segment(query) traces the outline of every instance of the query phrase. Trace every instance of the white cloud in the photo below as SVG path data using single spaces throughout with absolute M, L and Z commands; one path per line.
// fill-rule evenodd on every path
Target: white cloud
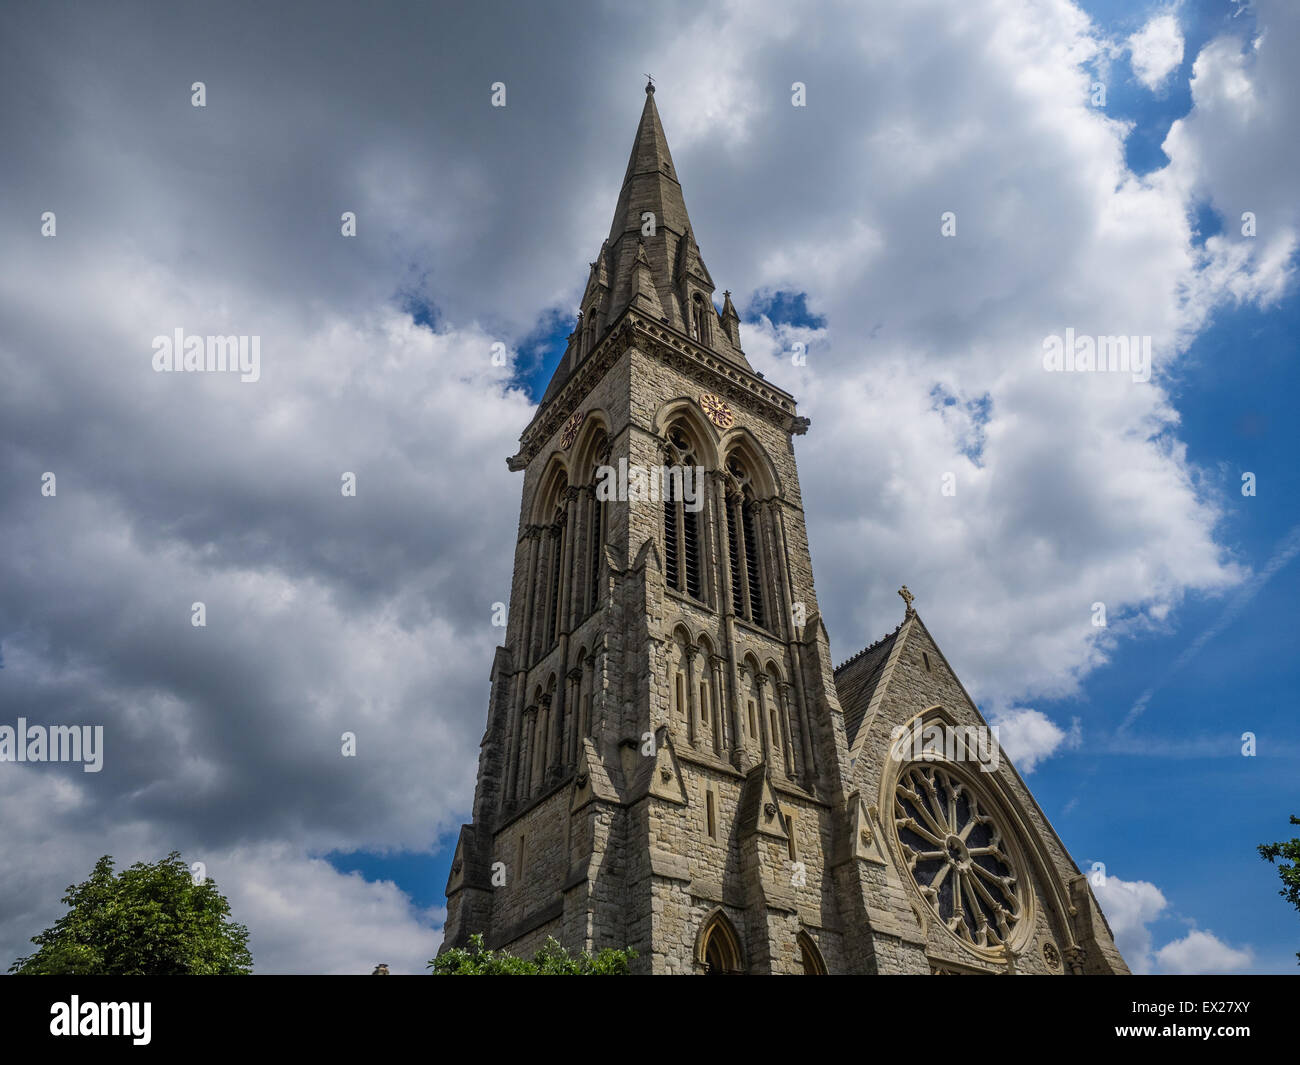
M 1300 73 L 1292 59 L 1300 48 L 1300 23 L 1290 5 L 1259 0 L 1256 13 L 1263 30 L 1251 41 L 1227 34 L 1204 45 L 1193 64 L 1191 113 L 1173 123 L 1162 147 L 1172 162 L 1156 179 L 1190 205 L 1206 202 L 1223 220 L 1223 232 L 1205 241 L 1202 268 L 1195 281 L 1195 303 L 1217 298 L 1235 303 L 1275 304 L 1293 281 L 1295 253 L 1300 244 L 1300 210 L 1294 197 L 1294 175 L 1300 167 L 1300 140 L 1294 136 L 1294 101 L 1300 92 Z M 1255 236 L 1243 233 L 1252 219 Z
M 1093 890 L 1111 928 L 1117 947 L 1133 972 L 1139 974 L 1207 974 L 1233 972 L 1247 968 L 1254 961 L 1254 952 L 1250 947 L 1234 948 L 1208 931 L 1196 929 L 1153 950 L 1153 934 L 1149 925 L 1167 915 L 1168 901 L 1158 887 L 1146 881 L 1127 881 L 1107 874 L 1101 882 L 1093 884 Z
M 1062 729 L 1040 711 L 1029 708 L 1013 708 L 991 716 L 991 724 L 997 727 L 1000 744 L 1020 772 L 1026 775 L 1031 774 L 1037 765 L 1063 747 L 1070 748 L 1079 746 L 1083 738 L 1079 719 L 1074 719 L 1068 732 Z
M 1184 51 L 1184 40 L 1176 16 L 1170 12 L 1152 17 L 1141 30 L 1131 36 L 1128 41 L 1134 73 L 1144 86 L 1152 90 L 1158 89 L 1182 62 Z
M 421 913 L 392 881 L 368 882 L 357 873 L 343 874 L 322 859 L 306 859 L 285 844 L 253 848 L 239 848 L 209 864 L 209 871 L 229 899 L 236 920 L 248 924 L 256 974 L 364 975 L 383 962 L 393 974 L 428 974 L 427 962 L 434 957 L 442 940 L 443 907 Z
M 1113 875 L 1106 875 L 1100 883 L 1094 882 L 1093 890 L 1098 902 L 1105 914 L 1117 947 L 1132 971 L 1138 974 L 1148 974 L 1154 971 L 1154 960 L 1152 956 L 1152 934 L 1148 924 L 1162 915 L 1167 906 L 1167 899 L 1155 885 L 1145 881 L 1125 881 Z
M 1186 974 L 1219 974 L 1239 971 L 1248 967 L 1254 959 L 1253 950 L 1232 948 L 1210 932 L 1194 929 L 1185 936 L 1161 946 L 1155 956 L 1161 974 L 1177 975 Z

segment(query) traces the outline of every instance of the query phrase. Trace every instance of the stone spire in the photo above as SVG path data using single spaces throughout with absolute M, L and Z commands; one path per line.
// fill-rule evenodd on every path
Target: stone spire
M 631 299 L 640 241 L 644 239 L 646 256 L 664 314 L 671 326 L 687 332 L 686 319 L 674 277 L 679 245 L 692 228 L 655 100 L 654 83 L 646 86 L 646 98 L 615 209 L 607 242 L 610 264 L 612 311 L 616 315 Z M 647 213 L 653 215 L 654 234 L 649 234 Z
M 622 312 L 633 302 L 645 314 L 655 307 L 657 319 L 690 336 L 690 302 L 697 297 L 706 300 L 712 313 L 713 283 L 694 237 L 684 198 L 655 101 L 654 82 L 647 84 L 645 101 L 617 201 L 609 234 L 593 267 L 584 296 L 583 311 L 589 311 L 594 298 L 601 308 L 598 322 L 586 339 L 578 333 L 557 367 L 542 402 L 554 395 Z M 714 347 L 724 358 L 750 369 L 737 341 L 738 329 L 719 320 Z

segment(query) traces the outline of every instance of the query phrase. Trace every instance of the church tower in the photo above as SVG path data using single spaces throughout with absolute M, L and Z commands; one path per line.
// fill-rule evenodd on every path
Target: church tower
M 550 935 L 573 951 L 632 946 L 635 971 L 659 973 L 1127 973 L 1089 887 L 922 623 L 905 588 L 905 616 L 895 631 L 834 670 L 817 603 L 793 444 L 808 428 L 792 397 L 751 369 L 741 345 L 740 319 L 727 292 L 720 307 L 690 219 L 650 84 L 609 233 L 590 272 L 574 333 L 509 466 L 524 476 L 506 639 L 496 653 L 472 819 L 460 832 L 448 883 L 444 950 L 482 932 L 488 946 L 530 956 Z

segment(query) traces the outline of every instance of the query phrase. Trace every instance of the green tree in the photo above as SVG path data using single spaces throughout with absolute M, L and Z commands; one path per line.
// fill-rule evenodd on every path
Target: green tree
M 111 856 L 100 857 L 87 881 L 69 887 L 62 900 L 70 908 L 54 925 L 31 939 L 39 950 L 14 962 L 10 973 L 34 975 L 214 975 L 249 974 L 253 960 L 247 948 L 247 927 L 231 922 L 229 904 L 210 878 L 197 885 L 177 851 L 154 864 L 140 862 L 116 874 Z
M 550 936 L 531 960 L 484 948 L 482 934 L 475 934 L 470 937 L 469 948 L 451 948 L 428 963 L 434 975 L 628 975 L 629 963 L 637 955 L 634 950 L 606 948 L 594 956 L 584 952 L 575 956 Z
M 1262 857 L 1271 864 L 1280 858 L 1286 859 L 1279 864 L 1279 874 L 1284 885 L 1278 893 L 1300 911 L 1300 838 L 1292 838 L 1292 840 L 1260 845 L 1258 849 Z M 1289 823 L 1300 826 L 1300 817 L 1291 814 Z M 1300 960 L 1300 951 L 1296 957 Z

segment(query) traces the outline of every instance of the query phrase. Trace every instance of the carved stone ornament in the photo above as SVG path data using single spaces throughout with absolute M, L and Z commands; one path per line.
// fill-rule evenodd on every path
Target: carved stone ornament
M 1050 940 L 1043 943 L 1041 951 L 1045 963 L 1051 968 L 1058 971 L 1061 967 L 1061 956 L 1055 944 Z

